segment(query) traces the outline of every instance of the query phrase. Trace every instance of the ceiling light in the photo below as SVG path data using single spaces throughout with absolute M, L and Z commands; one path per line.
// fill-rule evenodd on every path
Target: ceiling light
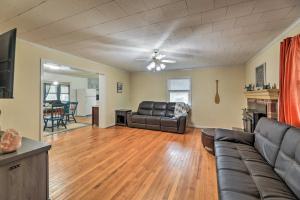
M 60 65 L 51 63 L 46 63 L 45 62 L 44 67 L 51 70 L 59 71 L 57 70 L 70 71 L 75 71 L 69 67 L 64 65 Z
M 156 67 L 156 71 L 161 71 L 161 67 L 159 65 L 157 66 Z
M 176 61 L 174 60 L 169 60 L 166 59 L 162 60 L 162 62 L 167 63 L 176 63 Z
M 72 71 L 72 69 L 71 68 L 67 66 L 61 65 L 60 68 L 61 70 Z
M 45 67 L 52 70 L 58 70 L 61 68 L 57 65 L 49 63 L 45 63 L 44 66 Z
M 166 67 L 166 65 L 164 64 L 160 64 L 160 67 L 163 71 Z
M 57 81 L 55 81 L 51 84 L 55 85 L 59 85 L 59 82 Z
M 155 63 L 153 62 L 151 62 L 147 67 L 147 68 L 150 72 L 154 67 L 155 69 Z

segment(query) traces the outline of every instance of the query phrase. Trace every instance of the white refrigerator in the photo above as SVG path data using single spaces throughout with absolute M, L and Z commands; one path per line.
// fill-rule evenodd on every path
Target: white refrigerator
M 77 116 L 87 116 L 92 114 L 92 107 L 96 105 L 96 89 L 77 89 L 76 92 L 76 99 L 78 103 L 77 112 Z

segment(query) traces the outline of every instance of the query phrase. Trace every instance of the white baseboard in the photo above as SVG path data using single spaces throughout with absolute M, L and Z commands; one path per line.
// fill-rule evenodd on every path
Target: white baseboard
M 239 129 L 243 129 L 240 127 L 218 127 L 210 126 L 198 125 L 194 124 L 196 125 L 190 125 L 187 127 L 196 128 L 201 128 L 199 129 L 206 128 L 216 128 L 231 129 L 238 128 Z
M 201 128 L 199 129 L 204 128 L 221 128 L 219 127 L 206 126 L 200 125 L 190 125 L 187 127 L 196 128 Z

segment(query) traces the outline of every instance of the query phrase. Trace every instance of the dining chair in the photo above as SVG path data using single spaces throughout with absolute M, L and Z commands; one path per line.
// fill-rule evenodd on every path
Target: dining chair
M 53 104 L 50 106 L 52 107 L 44 108 L 44 113 L 43 117 L 44 121 L 44 130 L 45 132 L 46 128 L 51 128 L 52 132 L 54 132 L 54 128 L 57 127 L 58 129 L 61 125 L 66 129 L 67 129 L 66 124 L 64 121 L 65 115 L 65 106 L 62 104 Z M 49 124 L 50 121 L 50 126 Z
M 78 104 L 78 102 L 69 102 L 68 105 L 69 105 L 67 110 L 66 111 L 65 116 L 66 114 L 66 121 L 70 122 L 71 121 L 75 121 L 73 122 L 77 123 L 75 116 Z M 71 120 L 70 118 L 71 115 Z

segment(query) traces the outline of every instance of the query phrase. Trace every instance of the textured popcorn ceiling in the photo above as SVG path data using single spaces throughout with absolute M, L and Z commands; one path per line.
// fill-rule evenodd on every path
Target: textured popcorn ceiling
M 257 52 L 296 20 L 300 17 L 300 0 L 294 0 L 112 0 L 0 0 L 0 33 L 16 27 L 18 28 L 18 36 L 22 39 L 36 43 L 113 66 L 131 71 L 137 71 L 146 70 L 147 61 L 136 61 L 137 58 L 149 58 L 153 49 L 158 48 L 171 59 L 177 60 L 177 64 L 168 64 L 166 69 L 179 69 L 206 66 L 221 66 L 243 64 Z

